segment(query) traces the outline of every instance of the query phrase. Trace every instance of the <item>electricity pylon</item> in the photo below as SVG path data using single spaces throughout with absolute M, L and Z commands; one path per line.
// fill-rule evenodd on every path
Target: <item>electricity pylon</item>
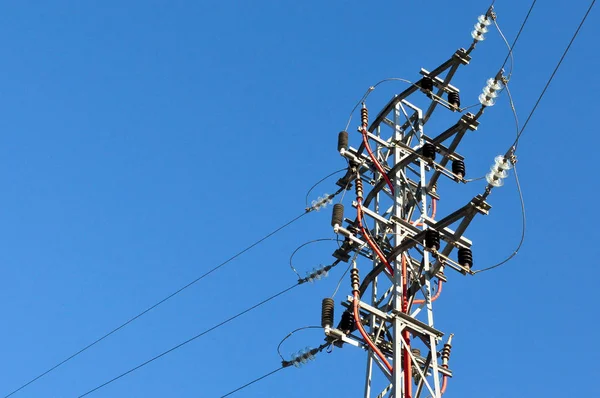
M 440 178 L 448 178 L 460 184 L 466 182 L 464 158 L 455 151 L 466 133 L 477 129 L 484 107 L 493 105 L 493 100 L 502 83 L 502 71 L 489 81 L 480 100 L 482 107 L 477 114 L 466 113 L 461 109 L 459 89 L 450 84 L 459 67 L 469 63 L 472 51 L 483 36 L 495 15 L 491 7 L 485 15 L 480 16 L 472 35 L 474 40 L 469 49 L 459 49 L 448 60 L 432 71 L 420 70 L 421 78 L 390 100 L 370 124 L 366 104 L 362 103 L 360 131 L 362 142 L 358 148 L 349 147 L 349 134 L 344 131 L 339 134 L 338 151 L 349 163 L 349 170 L 337 184 L 347 189 L 354 184 L 356 199 L 351 206 L 356 210 L 356 217 L 345 218 L 343 205 L 334 205 L 332 224 L 336 233 L 344 237 L 344 242 L 333 255 L 340 260 L 354 262 L 351 274 L 352 295 L 342 304 L 347 308 L 336 328 L 333 323 L 333 299 L 324 299 L 322 323 L 328 339 L 338 346 L 349 344 L 368 350 L 364 397 L 441 397 L 452 374 L 448 363 L 453 335 L 446 336 L 434 324 L 434 304 L 447 280 L 445 271 L 450 269 L 465 275 L 472 274 L 471 242 L 463 234 L 476 214 L 487 214 L 490 207 L 479 194 L 459 209 L 441 218 L 435 214 L 439 198 L 436 187 Z M 460 115 L 456 123 L 439 134 L 427 134 L 425 128 L 435 109 L 444 108 Z M 357 265 L 357 255 L 369 259 L 372 264 L 367 273 L 361 277 Z M 422 109 L 414 105 L 413 96 L 428 96 L 428 106 Z

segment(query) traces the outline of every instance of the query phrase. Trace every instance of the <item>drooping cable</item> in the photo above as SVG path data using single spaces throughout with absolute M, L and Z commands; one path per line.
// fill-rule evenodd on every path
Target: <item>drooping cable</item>
M 525 205 L 522 191 L 517 171 L 516 164 L 513 169 L 515 176 L 515 180 L 519 195 L 521 205 L 522 221 L 522 231 L 520 240 L 516 248 L 507 258 L 500 262 L 494 265 L 478 270 L 474 272 L 476 274 L 488 271 L 499 267 L 506 263 L 512 259 L 517 255 L 523 244 L 525 239 L 526 233 L 526 218 Z
M 491 270 L 500 266 L 506 263 L 516 256 L 523 245 L 526 233 L 526 216 L 525 203 L 517 171 L 516 165 L 514 165 L 515 179 L 520 201 L 522 221 L 521 230 L 521 238 L 515 250 L 505 259 L 494 265 L 474 272 L 475 274 Z M 508 97 L 511 110 L 513 114 L 515 125 L 516 134 L 518 136 L 520 129 L 518 116 L 512 95 L 509 86 L 508 81 L 505 85 L 505 89 Z
M 303 283 L 299 281 L 293 285 L 283 290 L 240 312 L 192 337 L 157 355 L 105 382 L 89 390 L 83 394 L 78 396 L 78 398 L 82 398 L 120 379 L 166 355 L 184 346 L 218 328 L 253 310 L 286 293 Z
M 303 330 L 312 329 L 324 329 L 320 326 L 307 326 L 299 328 L 298 328 L 292 331 L 285 336 L 280 342 L 277 347 L 277 353 L 285 363 L 285 359 L 281 353 L 281 347 L 284 342 L 293 335 L 298 332 Z
M 33 378 L 16 389 L 4 396 L 4 398 L 8 398 L 18 392 L 40 379 L 99 343 L 127 326 L 154 309 L 158 307 L 211 274 L 266 240 L 287 227 L 300 219 L 313 210 L 312 208 L 308 208 L 304 212 L 266 235 L 200 276 L 163 298 L 103 335 L 74 353 Z
M 345 130 L 348 131 L 353 115 L 353 114 L 360 105 L 365 102 L 368 97 L 375 88 L 384 82 L 397 81 L 403 82 L 418 87 L 416 84 L 406 79 L 391 77 L 393 78 L 387 78 L 382 80 L 378 82 L 374 85 L 369 87 L 365 93 L 361 98 L 355 105 L 350 113 Z
M 347 167 L 335 171 L 329 174 L 321 179 L 312 186 L 311 187 L 307 192 L 305 198 L 305 202 L 307 207 L 309 206 L 308 203 L 308 199 L 312 190 L 324 181 L 329 178 L 337 174 L 347 170 Z
M 293 272 L 297 275 L 299 279 L 303 279 L 302 278 L 296 269 L 293 265 L 293 258 L 299 250 L 308 245 L 311 244 L 319 242 L 328 241 L 336 241 L 336 239 L 334 238 L 321 238 L 319 239 L 315 239 L 304 243 L 295 249 L 292 253 L 289 260 L 289 264 Z
M 517 131 L 515 140 L 507 152 L 508 155 L 513 155 L 518 147 L 519 141 L 528 123 L 531 119 L 556 74 L 589 15 L 592 9 L 595 4 L 596 0 L 592 0 L 587 10 L 553 71 L 550 77 L 546 83 L 535 104 L 522 127 L 519 129 L 518 119 L 513 100 L 507 85 L 506 86 L 510 104 L 514 114 Z M 515 180 L 519 194 L 521 204 L 522 218 L 522 232 L 521 237 L 516 249 L 504 260 L 492 266 L 476 271 L 475 274 L 488 271 L 497 268 L 506 263 L 516 256 L 523 245 L 526 233 L 526 218 L 525 207 L 522 190 L 518 176 L 516 164 L 514 168 L 515 174 Z

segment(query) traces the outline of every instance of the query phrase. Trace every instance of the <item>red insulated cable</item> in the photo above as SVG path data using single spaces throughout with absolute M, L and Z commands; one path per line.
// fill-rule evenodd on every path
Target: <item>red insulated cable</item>
M 389 178 L 381 165 L 374 155 L 370 146 L 368 139 L 368 133 L 367 129 L 363 125 L 363 129 L 361 130 L 363 138 L 363 142 L 368 153 L 375 166 L 382 176 L 386 182 L 391 191 L 392 195 L 394 195 L 395 191 L 390 179 Z
M 439 279 L 438 280 L 438 288 L 435 295 L 431 298 L 432 303 L 433 302 L 436 301 L 439 297 L 442 291 L 443 281 Z M 425 300 L 419 300 L 415 300 L 414 299 L 413 304 L 422 304 L 426 302 Z
M 361 208 L 362 204 L 362 198 L 358 197 L 357 200 L 358 205 L 357 208 L 357 219 L 359 227 L 363 236 L 369 245 L 376 254 L 385 265 L 389 272 L 393 275 L 394 271 L 392 267 L 388 261 L 383 253 L 376 244 L 376 243 L 372 241 L 362 223 L 362 212 Z
M 442 379 L 441 394 L 444 394 L 446 390 L 447 386 L 448 378 L 446 375 L 443 375 Z
M 411 398 L 412 394 L 412 367 L 410 353 L 410 332 L 406 328 L 402 333 L 402 337 L 405 342 L 404 354 L 403 358 L 404 362 L 403 366 L 405 374 L 404 375 L 404 389 L 405 391 L 404 398 Z M 402 276 L 402 311 L 407 314 L 408 310 L 408 302 L 407 298 L 408 294 L 407 273 L 407 264 L 405 256 L 402 254 L 401 268 Z
M 354 317 L 355 323 L 360 333 L 364 340 L 371 349 L 382 361 L 390 372 L 393 373 L 393 368 L 387 360 L 384 355 L 379 349 L 371 340 L 364 329 L 361 322 L 359 315 L 359 310 L 358 308 L 359 304 L 359 300 L 358 291 L 354 291 L 354 298 L 353 302 L 354 306 Z

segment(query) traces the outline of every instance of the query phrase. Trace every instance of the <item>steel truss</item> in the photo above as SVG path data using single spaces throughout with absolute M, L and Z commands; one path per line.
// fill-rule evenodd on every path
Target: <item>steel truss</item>
M 368 128 L 368 139 L 373 145 L 373 153 L 393 184 L 393 191 L 389 188 L 362 144 L 357 148 L 342 148 L 340 152 L 349 162 L 349 171 L 337 184 L 346 188 L 360 178 L 366 188 L 363 202 L 353 201 L 353 208 L 360 206 L 370 236 L 393 266 L 392 274 L 359 232 L 357 219 L 344 219 L 344 225 L 335 225 L 335 232 L 345 237 L 344 243 L 333 255 L 341 260 L 348 261 L 354 252 L 372 261 L 372 267 L 362 279 L 360 287 L 360 317 L 370 339 L 393 365 L 391 373 L 363 338 L 348 330 L 326 328 L 327 337 L 338 345 L 346 343 L 368 349 L 364 397 L 441 397 L 445 378 L 453 377 L 444 355 L 439 356 L 444 341 L 449 355 L 450 341 L 435 327 L 433 305 L 435 279 L 439 290 L 447 280 L 444 271 L 449 268 L 464 274 L 472 274 L 471 269 L 450 257 L 454 248 L 471 248 L 471 241 L 462 235 L 476 214 L 487 214 L 490 207 L 481 196 L 476 197 L 460 209 L 437 220 L 427 211 L 440 199 L 436 191 L 438 179 L 444 176 L 459 183 L 465 183 L 464 176 L 455 174 L 447 167 L 450 162 L 464 160 L 455 150 L 466 133 L 477 129 L 479 114 L 463 113 L 455 124 L 436 136 L 425 135 L 425 126 L 436 109 L 442 107 L 457 113 L 460 108 L 447 100 L 449 94 L 460 91 L 449 83 L 459 67 L 469 63 L 471 50 L 459 49 L 450 59 L 432 71 L 421 69 L 422 78 L 394 98 L 381 110 Z M 425 238 L 428 228 L 440 232 L 440 248 L 427 247 Z M 423 111 L 408 100 L 411 96 L 424 94 L 432 100 Z M 433 144 L 441 159 L 437 162 L 422 153 L 426 143 Z M 352 311 L 354 297 L 350 296 L 343 304 Z M 432 83 L 433 89 L 424 89 Z

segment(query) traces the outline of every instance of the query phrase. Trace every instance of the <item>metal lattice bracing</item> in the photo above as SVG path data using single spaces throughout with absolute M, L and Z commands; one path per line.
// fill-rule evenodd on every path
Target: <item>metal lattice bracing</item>
M 372 264 L 363 275 L 358 290 L 360 318 L 370 342 L 350 328 L 346 330 L 326 328 L 327 337 L 339 345 L 348 343 L 368 350 L 365 389 L 365 397 L 441 397 L 445 380 L 452 375 L 444 351 L 450 349 L 450 342 L 434 324 L 434 303 L 446 278 L 444 270 L 453 269 L 463 274 L 471 274 L 471 268 L 450 257 L 454 248 L 469 249 L 472 243 L 462 235 L 476 213 L 487 213 L 489 206 L 478 196 L 460 209 L 440 219 L 433 212 L 439 199 L 436 189 L 438 178 L 445 177 L 464 183 L 464 178 L 447 167 L 450 162 L 463 160 L 456 150 L 467 131 L 477 129 L 479 115 L 461 114 L 459 106 L 447 99 L 457 95 L 459 91 L 449 83 L 459 66 L 467 64 L 470 59 L 467 51 L 460 49 L 446 62 L 431 72 L 421 70 L 422 78 L 393 99 L 382 109 L 368 128 L 362 127 L 363 141 L 359 148 L 344 147 L 339 151 L 349 162 L 349 171 L 337 184 L 347 188 L 353 183 L 364 187 L 364 200 L 359 192 L 352 208 L 362 216 L 346 219 L 333 229 L 345 238 L 344 243 L 333 255 L 348 262 L 353 253 L 365 257 Z M 446 108 L 460 116 L 456 124 L 436 135 L 426 134 L 425 126 L 438 106 Z M 413 95 L 430 97 L 430 105 L 422 110 L 409 101 Z M 439 244 L 427 245 L 428 229 L 437 231 Z M 357 296 L 350 296 L 344 304 L 351 312 Z M 437 161 L 432 158 L 431 147 L 435 150 Z

